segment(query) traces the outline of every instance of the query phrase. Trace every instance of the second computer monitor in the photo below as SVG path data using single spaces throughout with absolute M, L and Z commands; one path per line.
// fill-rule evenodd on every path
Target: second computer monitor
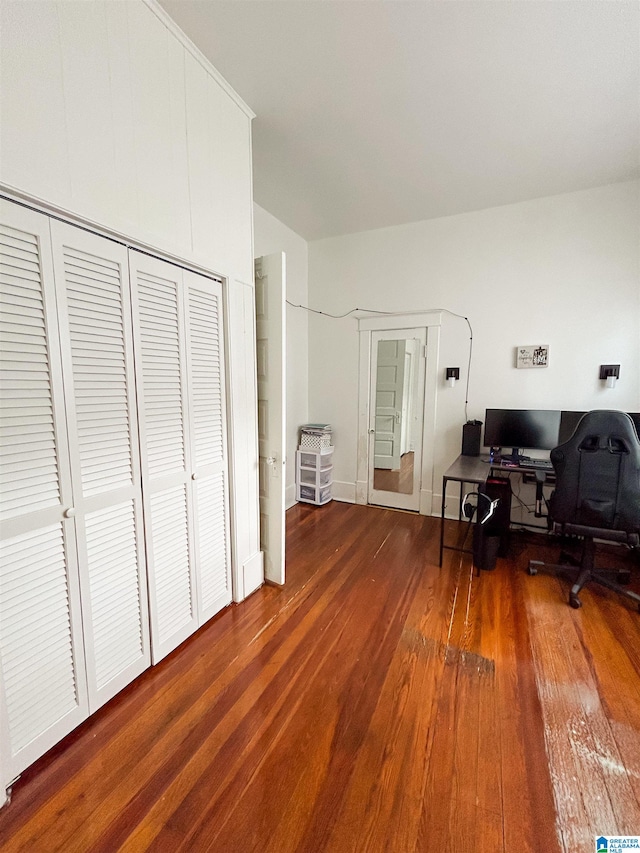
M 579 422 L 586 412 L 584 411 L 562 411 L 560 427 L 558 439 L 558 444 L 562 444 L 570 439 Z M 640 437 L 640 413 L 628 413 L 634 423 L 637 433 Z
M 493 447 L 512 448 L 515 456 L 521 449 L 529 449 L 550 450 L 557 446 L 559 433 L 561 412 L 557 410 L 523 410 L 487 409 L 485 416 L 484 446 Z

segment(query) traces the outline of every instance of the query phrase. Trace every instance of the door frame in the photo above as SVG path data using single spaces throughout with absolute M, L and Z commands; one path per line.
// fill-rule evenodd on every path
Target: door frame
M 431 516 L 433 497 L 434 445 L 436 430 L 436 405 L 440 328 L 442 324 L 442 312 L 437 310 L 399 314 L 375 314 L 358 318 L 359 346 L 358 434 L 356 504 L 369 504 L 369 487 L 370 443 L 373 437 L 369 432 L 371 407 L 371 360 L 373 341 L 373 332 L 420 328 L 426 328 L 426 349 L 425 388 L 423 410 L 422 455 L 419 514 Z
M 285 306 L 286 284 L 286 253 L 281 251 L 254 258 L 256 311 L 256 353 L 257 375 L 259 477 L 260 527 L 260 545 L 263 555 L 265 580 L 281 586 L 285 584 L 285 514 L 286 430 L 286 323 Z

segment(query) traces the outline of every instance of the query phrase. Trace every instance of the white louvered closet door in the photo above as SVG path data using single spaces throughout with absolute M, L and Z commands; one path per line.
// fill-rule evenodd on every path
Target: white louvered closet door
M 48 217 L 7 202 L 0 202 L 0 405 L 1 458 L 0 462 L 0 689 L 1 783 L 6 787 L 20 772 L 87 717 L 88 711 L 76 547 L 76 522 L 71 509 L 73 505 L 65 416 Z
M 187 350 L 191 472 L 194 511 L 193 534 L 197 584 L 199 620 L 201 625 L 230 602 L 232 597 L 229 546 L 226 450 L 222 288 L 219 283 L 191 272 L 184 271 L 184 285 Z
M 184 329 L 183 271 L 172 264 L 131 251 L 130 262 L 138 385 L 139 419 L 147 545 L 152 648 L 152 657 L 155 664 L 198 628 L 197 596 L 193 542 L 193 516 L 187 399 L 188 376 Z
M 53 220 L 51 224 L 62 353 L 73 489 L 78 536 L 78 548 L 90 708 L 92 712 L 119 691 L 150 664 L 150 656 L 141 479 L 137 425 L 134 361 L 127 250 L 125 246 Z

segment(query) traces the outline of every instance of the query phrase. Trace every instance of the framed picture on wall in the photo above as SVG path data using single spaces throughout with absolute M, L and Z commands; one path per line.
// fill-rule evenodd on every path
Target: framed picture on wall
M 516 368 L 540 368 L 547 367 L 549 362 L 549 345 L 532 345 L 530 346 L 518 346 L 516 349 Z

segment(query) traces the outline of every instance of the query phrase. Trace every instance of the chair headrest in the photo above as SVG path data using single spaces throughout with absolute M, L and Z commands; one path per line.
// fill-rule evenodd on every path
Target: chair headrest
M 598 410 L 585 413 L 579 422 L 572 436 L 560 447 L 565 448 L 573 447 L 584 452 L 595 452 L 599 450 L 607 450 L 613 454 L 640 452 L 640 443 L 633 421 L 629 415 L 620 411 Z

